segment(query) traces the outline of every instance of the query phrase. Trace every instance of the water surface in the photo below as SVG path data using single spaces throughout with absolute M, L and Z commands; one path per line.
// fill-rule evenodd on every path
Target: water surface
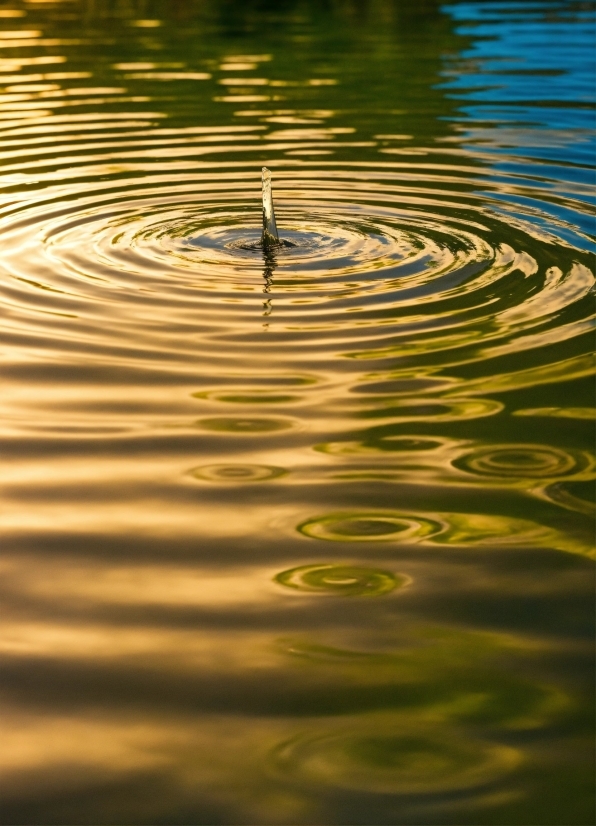
M 593 823 L 593 357 L 594 227 L 593 4 L 584 2 L 284 2 L 3 2 L 0 8 L 0 297 L 3 320 L 3 621 L 4 677 L 3 822 L 13 824 L 583 824 Z M 264 253 L 259 247 L 261 166 L 272 169 L 278 228 L 287 245 Z

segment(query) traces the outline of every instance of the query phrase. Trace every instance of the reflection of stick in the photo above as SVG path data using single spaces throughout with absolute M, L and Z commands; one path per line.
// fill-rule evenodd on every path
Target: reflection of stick
M 264 247 L 279 244 L 279 238 L 274 213 L 271 188 L 271 172 L 263 166 L 262 171 L 262 187 L 263 209 L 263 225 L 262 242 Z

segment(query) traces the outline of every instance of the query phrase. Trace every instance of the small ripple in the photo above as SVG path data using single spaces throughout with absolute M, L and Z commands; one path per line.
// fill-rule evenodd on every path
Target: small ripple
M 309 519 L 296 528 L 301 533 L 312 538 L 341 542 L 404 541 L 410 542 L 436 535 L 445 529 L 445 524 L 431 519 L 397 512 L 342 512 Z
M 325 564 L 313 564 L 298 567 L 284 571 L 275 576 L 274 580 L 280 584 L 304 592 L 314 594 L 345 596 L 376 596 L 388 593 L 411 583 L 411 579 L 404 575 L 396 575 L 380 569 L 347 565 Z
M 261 482 L 282 476 L 287 473 L 286 469 L 271 466 L 242 464 L 216 464 L 197 467 L 189 472 L 195 478 L 212 482 L 232 484 Z

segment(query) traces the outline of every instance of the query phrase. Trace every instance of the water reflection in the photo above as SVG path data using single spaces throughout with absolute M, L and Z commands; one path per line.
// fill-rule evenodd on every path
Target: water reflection
M 271 248 L 264 248 L 263 252 L 264 262 L 263 278 L 264 280 L 263 294 L 267 296 L 263 304 L 263 310 L 262 314 L 264 318 L 271 316 L 273 307 L 272 300 L 269 296 L 271 292 L 273 284 L 273 276 L 277 265 L 277 261 L 274 252 Z
M 174 2 L 130 0 L 19 3 L 0 9 L 0 295 L 4 318 L 5 413 L 0 431 L 4 465 L 2 632 L 6 709 L 2 820 L 7 823 L 446 824 L 588 822 L 592 815 L 591 728 L 593 604 L 593 217 L 590 211 L 592 10 L 580 3 L 310 2 Z M 263 251 L 260 240 L 260 169 L 271 167 L 284 246 Z
M 397 576 L 387 571 L 346 565 L 315 564 L 295 568 L 278 574 L 275 579 L 279 584 L 307 593 L 312 593 L 348 596 L 375 596 L 387 593 L 410 582 L 409 578 L 405 576 Z
M 195 478 L 217 483 L 250 483 L 263 481 L 276 478 L 282 475 L 286 472 L 283 468 L 243 464 L 245 465 L 212 465 L 199 467 L 192 470 L 191 473 Z
M 348 732 L 332 732 L 296 739 L 277 747 L 272 757 L 273 764 L 277 770 L 304 782 L 334 786 L 354 791 L 382 794 L 406 794 L 448 792 L 486 784 L 515 768 L 521 760 L 520 754 L 515 748 L 468 739 L 459 741 L 449 734 L 442 740 L 430 726 L 427 732 L 419 725 L 410 729 L 396 725 L 395 720 L 381 719 L 366 721 L 359 730 Z

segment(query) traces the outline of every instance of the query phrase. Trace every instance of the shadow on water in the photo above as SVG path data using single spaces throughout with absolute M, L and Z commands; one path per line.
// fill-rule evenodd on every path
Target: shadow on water
M 72 0 L 0 2 L 0 300 L 3 312 L 5 407 L 0 437 L 4 466 L 2 625 L 4 720 L 0 820 L 6 824 L 428 824 L 585 824 L 593 822 L 594 453 L 592 81 L 594 14 L 593 3 L 309 0 Z M 262 247 L 261 167 L 271 169 L 282 245 Z

